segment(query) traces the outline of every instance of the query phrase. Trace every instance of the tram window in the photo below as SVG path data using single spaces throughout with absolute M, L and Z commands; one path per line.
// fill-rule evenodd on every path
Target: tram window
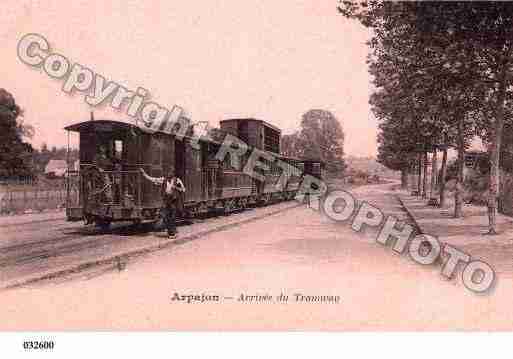
M 115 154 L 114 152 L 115 158 L 120 160 L 122 159 L 123 147 L 123 141 L 119 140 L 115 140 L 114 143 L 114 148 Z
M 150 145 L 151 161 L 152 164 L 158 166 L 162 165 L 164 156 L 165 146 L 164 139 L 161 137 L 157 136 L 153 136 L 151 139 Z
M 231 162 L 230 153 L 226 153 L 226 154 L 223 160 L 222 165 L 223 169 L 226 170 L 231 170 Z

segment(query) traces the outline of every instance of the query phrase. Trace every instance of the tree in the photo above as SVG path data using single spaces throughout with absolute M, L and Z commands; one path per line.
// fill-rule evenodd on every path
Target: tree
M 408 173 L 410 172 L 414 158 L 412 154 L 412 148 L 413 144 L 408 140 L 408 136 L 406 136 L 402 128 L 395 125 L 393 121 L 383 121 L 379 126 L 379 132 L 377 137 L 378 149 L 378 153 L 377 158 L 378 162 L 392 170 L 401 172 L 401 185 L 403 188 L 407 188 Z
M 435 119 L 443 119 L 437 126 L 444 133 L 453 132 L 455 145 L 458 151 L 459 165 L 455 198 L 455 217 L 461 217 L 463 158 L 469 139 L 481 128 L 480 134 L 487 139 L 491 164 L 489 186 L 488 209 L 490 234 L 496 234 L 496 216 L 499 175 L 499 161 L 504 123 L 513 117 L 507 113 L 513 97 L 513 79 L 510 75 L 513 66 L 513 4 L 506 2 L 391 2 L 378 1 L 364 2 L 342 1 L 338 9 L 344 16 L 358 20 L 364 25 L 373 29 L 374 35 L 369 43 L 373 51 L 370 60 L 371 69 L 378 77 L 376 86 L 388 92 L 392 90 L 394 98 L 414 98 L 422 100 L 413 102 L 413 110 L 417 112 L 416 104 L 429 108 Z M 383 80 L 389 81 L 388 86 Z
M 462 95 L 470 106 L 463 111 L 458 121 L 458 129 L 462 126 L 463 117 L 472 117 L 476 125 L 483 119 L 486 123 L 489 155 L 491 164 L 490 171 L 488 204 L 489 234 L 496 234 L 496 215 L 499 184 L 499 162 L 502 142 L 501 142 L 504 124 L 507 120 L 507 109 L 512 97 L 511 90 L 513 80 L 510 74 L 513 62 L 513 4 L 506 2 L 457 2 L 453 3 L 434 3 L 420 6 L 424 10 L 423 21 L 423 32 L 432 38 L 439 34 L 445 34 L 451 41 L 450 51 L 439 49 L 438 53 L 446 55 L 444 66 L 456 74 L 456 78 L 462 87 Z M 462 139 L 458 138 L 458 147 L 462 147 Z M 460 155 L 460 166 L 463 166 L 463 159 Z
M 325 162 L 327 171 L 337 175 L 341 175 L 345 168 L 343 144 L 344 144 L 344 133 L 341 125 L 337 118 L 329 111 L 318 109 L 313 109 L 303 114 L 301 122 L 301 129 L 298 135 L 297 142 L 298 151 L 302 157 L 313 159 L 319 159 Z
M 283 135 L 281 139 L 281 151 L 283 155 L 291 157 L 302 157 L 302 150 L 299 146 L 299 134 L 300 133 L 296 132 L 295 133 L 288 135 Z
M 23 121 L 17 119 L 22 113 L 21 108 L 17 105 L 13 96 L 9 92 L 4 89 L 0 89 L 0 176 L 5 177 L 24 176 L 28 176 L 32 174 L 31 161 L 32 146 L 28 143 L 23 141 L 23 137 L 31 136 L 34 133 L 32 127 L 23 124 Z

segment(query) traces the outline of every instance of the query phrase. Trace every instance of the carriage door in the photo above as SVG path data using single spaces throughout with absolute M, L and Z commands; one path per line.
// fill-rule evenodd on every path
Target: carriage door
M 185 149 L 184 142 L 182 141 L 176 140 L 175 143 L 175 175 L 184 181 L 185 181 Z

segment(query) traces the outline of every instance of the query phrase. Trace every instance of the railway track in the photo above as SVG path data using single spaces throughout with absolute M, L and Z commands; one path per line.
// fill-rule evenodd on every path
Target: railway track
M 27 263 L 44 259 L 55 257 L 93 248 L 97 248 L 100 246 L 106 246 L 124 239 L 117 236 L 115 237 L 106 238 L 102 237 L 84 241 L 83 237 L 79 237 L 75 235 L 70 235 L 49 241 L 45 241 L 40 245 L 48 245 L 49 242 L 53 243 L 55 248 L 48 248 L 30 251 L 29 253 L 23 252 L 22 253 L 4 257 L 0 256 L 0 268 Z M 4 250 L 0 251 L 0 255 L 5 253 L 6 252 L 14 252 L 27 247 L 25 246 L 18 246 L 18 248 L 9 247 Z
M 243 212 L 238 215 L 217 217 L 197 221 L 189 227 L 182 227 L 181 234 L 178 240 L 170 242 L 157 234 L 130 226 L 120 226 L 106 232 L 93 227 L 70 228 L 67 233 L 43 240 L 12 245 L 0 248 L 0 277 L 2 281 L 9 281 L 28 274 L 36 278 L 42 267 L 48 272 L 48 268 L 55 268 L 56 273 L 63 264 L 68 266 L 89 261 L 94 262 L 95 258 L 104 257 L 121 250 L 130 253 L 136 248 L 153 247 L 162 245 L 166 246 L 171 243 L 181 244 L 214 232 L 230 229 L 300 206 L 298 203 L 280 203 L 251 211 Z
M 0 246 L 0 256 L 7 253 L 18 250 L 28 249 L 44 245 L 49 245 L 53 243 L 65 242 L 72 239 L 79 238 L 83 238 L 88 236 L 109 234 L 110 231 L 103 231 L 103 232 L 96 228 L 92 227 L 85 227 L 82 225 L 76 225 L 73 227 L 66 227 L 60 230 L 63 231 L 57 237 L 53 236 L 51 238 L 35 241 L 30 241 L 19 244 L 10 245 L 6 246 Z M 41 228 L 30 228 L 29 231 L 41 231 Z M 54 233 L 48 233 L 51 234 L 56 234 Z M 64 222 L 67 224 L 69 222 Z M 122 228 L 119 227 L 115 229 Z M 35 224 L 37 223 L 31 222 Z
M 19 244 L 4 246 L 0 246 L 0 269 L 7 267 L 26 264 L 85 250 L 97 248 L 112 245 L 121 240 L 129 240 L 138 235 L 151 236 L 151 231 L 146 227 L 138 228 L 132 225 L 114 225 L 115 227 L 105 231 L 95 227 L 85 227 L 82 225 L 75 225 L 68 222 L 64 222 L 64 218 L 52 218 L 48 219 L 37 220 L 14 224 L 9 224 L 1 226 L 0 228 L 13 228 L 26 226 L 23 231 L 35 232 L 41 231 L 41 227 L 33 227 L 33 225 L 50 224 L 48 223 L 63 221 L 62 233 L 45 233 L 51 237 L 35 241 L 29 241 Z M 282 205 L 278 203 L 263 208 L 271 208 Z M 197 219 L 194 223 L 199 223 L 211 220 L 210 219 L 202 220 Z M 244 212 L 233 212 L 235 213 L 245 213 Z M 224 218 L 216 216 L 215 218 Z
M 22 226 L 26 225 L 39 224 L 43 223 L 56 222 L 65 220 L 64 216 L 61 218 L 54 218 L 38 220 L 30 221 L 19 223 L 12 223 L 1 225 L 0 224 L 0 228 L 9 228 Z

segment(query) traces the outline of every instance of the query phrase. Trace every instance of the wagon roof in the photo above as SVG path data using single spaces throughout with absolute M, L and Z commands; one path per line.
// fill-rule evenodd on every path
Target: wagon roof
M 127 129 L 125 130 L 134 129 L 139 130 L 145 133 L 151 134 L 160 133 L 173 136 L 171 134 L 160 131 L 156 131 L 140 126 L 130 123 L 121 121 L 111 120 L 101 119 L 103 120 L 98 120 L 90 121 L 92 120 L 85 121 L 67 126 L 64 129 L 68 131 L 80 132 L 89 130 L 96 125 L 111 125 L 115 126 L 119 129 Z M 204 138 L 198 139 L 203 142 L 208 142 L 212 143 L 219 144 L 218 142 Z M 189 139 L 194 139 L 189 136 L 184 136 L 184 138 Z
M 297 157 L 289 156 L 283 154 L 279 154 L 272 152 L 268 151 L 264 151 L 280 159 L 292 160 L 297 161 L 303 161 L 303 159 Z
M 70 125 L 64 128 L 65 130 L 70 131 L 78 132 L 85 131 L 89 129 L 93 126 L 99 124 L 106 124 L 114 125 L 119 128 L 122 128 L 127 130 L 132 129 L 137 129 L 149 134 L 153 134 L 157 132 L 170 135 L 170 134 L 162 132 L 157 131 L 153 131 L 149 129 L 126 122 L 121 121 L 102 119 L 92 121 L 90 120 Z M 299 158 L 290 156 L 286 156 L 282 154 L 278 154 L 273 152 L 268 152 L 277 158 L 286 159 L 300 161 L 312 161 L 324 163 L 318 159 L 311 159 Z M 202 137 L 198 140 L 205 142 L 221 145 L 221 143 L 214 140 L 209 139 Z M 189 136 L 184 137 L 188 139 L 194 139 Z M 265 122 L 261 120 L 255 120 L 263 122 Z
M 282 130 L 274 125 L 270 123 L 260 119 L 254 118 L 231 118 L 229 119 L 221 120 L 220 123 L 234 121 L 249 121 L 258 122 L 262 124 L 267 127 L 271 128 L 276 131 L 280 133 L 282 132 Z
M 325 165 L 326 163 L 326 162 L 318 158 L 304 158 L 303 161 L 305 162 L 320 163 L 321 165 Z
M 129 123 L 120 121 L 110 120 L 102 119 L 104 120 L 95 120 L 91 121 L 91 120 L 81 122 L 67 126 L 64 129 L 68 131 L 81 132 L 89 129 L 93 126 L 100 124 L 111 124 L 116 126 L 119 128 L 123 128 L 127 129 L 134 128 L 138 128 L 144 131 L 144 129 Z

